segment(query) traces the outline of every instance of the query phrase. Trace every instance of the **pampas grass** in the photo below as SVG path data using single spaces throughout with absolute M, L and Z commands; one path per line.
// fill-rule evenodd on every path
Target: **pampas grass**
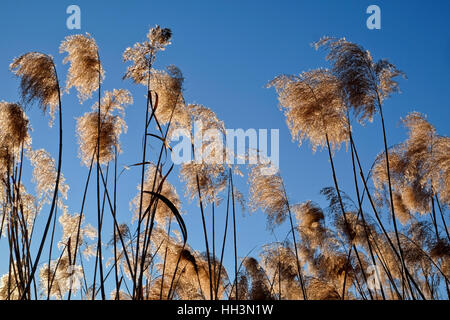
M 398 77 L 405 75 L 386 59 L 375 61 L 368 50 L 345 39 L 321 38 L 314 47 L 326 49 L 329 69 L 319 68 L 292 75 L 279 75 L 267 84 L 275 89 L 288 129 L 301 148 L 306 140 L 315 152 L 326 151 L 330 165 L 332 186 L 321 189 L 324 206 L 310 199 L 299 203 L 292 202 L 294 190 L 287 190 L 282 176 L 297 174 L 273 169 L 270 163 L 258 155 L 259 163 L 250 165 L 245 174 L 235 165 L 213 160 L 225 159 L 226 151 L 222 144 L 209 138 L 200 149 L 193 148 L 197 139 L 211 129 L 225 136 L 226 125 L 210 107 L 185 102 L 184 77 L 180 69 L 174 66 L 156 69 L 157 58 L 170 44 L 172 31 L 156 25 L 148 31 L 146 39 L 125 50 L 122 57 L 127 66 L 123 77 L 138 85 L 134 94 L 124 89 L 102 89 L 105 74 L 96 40 L 89 34 L 68 36 L 60 45 L 60 52 L 66 54 L 63 63 L 70 63 L 66 79 L 65 95 L 74 87 L 82 104 L 98 93 L 91 109 L 82 113 L 76 120 L 79 156 L 86 175 L 79 211 L 71 213 L 65 203 L 72 195 L 62 172 L 62 113 L 61 92 L 53 56 L 31 51 L 13 60 L 9 68 L 20 80 L 18 103 L 0 101 L 0 241 L 7 241 L 8 258 L 2 262 L 9 270 L 0 277 L 0 300 L 30 299 L 203 300 L 295 300 L 362 299 L 380 300 L 449 299 L 450 239 L 447 226 L 447 207 L 450 203 L 450 139 L 440 135 L 423 113 L 411 112 L 401 120 L 407 132 L 407 140 L 388 148 L 383 112 L 384 101 L 399 90 Z M 142 116 L 142 150 L 137 150 L 138 162 L 125 168 L 138 171 L 137 192 L 133 199 L 123 199 L 120 178 L 119 158 L 122 152 L 120 138 L 127 131 L 126 112 L 143 88 L 146 96 L 146 106 L 133 106 Z M 288 223 L 289 227 L 284 239 L 269 241 L 254 254 L 242 257 L 239 232 L 257 231 L 237 220 L 239 202 L 245 210 L 246 199 L 250 210 L 264 212 L 269 230 L 273 231 Z M 35 103 L 53 119 L 58 112 L 59 146 L 57 160 L 46 150 L 33 148 L 30 122 L 23 107 Z M 368 173 L 364 171 L 354 138 L 353 120 L 366 124 L 379 114 L 382 126 L 384 148 L 374 160 Z M 181 165 L 178 178 L 173 175 L 174 164 L 170 160 L 173 134 L 177 128 L 187 132 L 194 159 Z M 193 216 L 202 230 L 204 247 L 200 252 L 188 244 L 190 231 L 183 222 L 186 215 Z M 339 171 L 335 164 L 335 155 L 345 143 L 352 172 Z M 352 177 L 356 196 L 351 197 L 341 189 L 340 178 L 345 175 Z M 87 195 L 94 164 L 96 168 L 96 200 L 93 204 Z M 235 178 L 246 175 L 249 188 L 248 193 L 239 192 Z M 97 226 L 88 225 L 86 216 L 94 208 L 97 212 Z M 198 210 L 181 211 L 185 200 L 196 202 Z M 118 213 L 118 202 L 129 201 L 130 212 Z M 34 192 L 28 191 L 23 180 L 29 177 L 35 186 Z M 185 187 L 178 190 L 168 179 L 178 179 Z M 233 270 L 226 270 L 226 258 L 234 263 Z M 24 163 L 30 164 L 33 171 L 23 170 Z M 43 226 L 37 221 L 42 215 L 45 222 Z M 194 124 L 202 124 L 197 132 Z M 327 164 L 318 164 L 319 171 Z

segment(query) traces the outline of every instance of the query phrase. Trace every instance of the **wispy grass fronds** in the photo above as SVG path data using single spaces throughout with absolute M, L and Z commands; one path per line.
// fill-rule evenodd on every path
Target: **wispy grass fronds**
M 101 66 L 98 54 L 98 48 L 95 40 L 91 37 L 89 33 L 84 34 L 67 36 L 60 46 L 60 53 L 67 53 L 68 55 L 64 58 L 63 63 L 70 63 L 70 65 L 66 81 L 66 93 L 73 87 L 77 88 L 79 98 L 81 102 L 92 97 L 92 93 L 99 88 L 98 73 L 100 73 L 102 79 L 104 79 L 104 71 Z

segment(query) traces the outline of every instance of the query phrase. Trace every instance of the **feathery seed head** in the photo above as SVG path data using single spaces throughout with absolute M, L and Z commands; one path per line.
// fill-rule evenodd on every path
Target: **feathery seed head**
M 289 76 L 283 75 L 277 77 L 268 84 L 268 88 L 274 86 L 278 94 L 281 107 L 285 109 L 286 120 L 292 136 L 295 139 L 301 144 L 304 139 L 309 139 L 314 151 L 318 147 L 322 147 L 326 146 L 326 134 L 328 134 L 331 148 L 334 149 L 339 148 L 340 144 L 348 140 L 348 134 L 349 126 L 346 118 L 345 105 L 341 93 L 341 85 L 338 79 L 331 74 L 328 70 L 319 69 L 305 72 L 298 76 Z
M 99 88 L 99 82 L 101 83 L 104 78 L 104 71 L 99 60 L 98 49 L 96 42 L 90 35 L 88 32 L 86 35 L 79 34 L 66 37 L 60 46 L 60 53 L 66 52 L 68 55 L 64 58 L 63 63 L 69 62 L 70 64 L 66 81 L 66 93 L 74 86 L 78 92 L 78 97 L 81 102 L 91 97 L 93 92 Z
M 17 76 L 21 78 L 20 86 L 22 99 L 26 103 L 37 102 L 45 113 L 49 107 L 51 119 L 53 119 L 59 100 L 59 86 L 52 56 L 36 52 L 31 52 L 14 59 L 14 60 L 10 65 L 10 70 Z
M 136 43 L 133 47 L 129 47 L 124 51 L 123 56 L 124 62 L 131 61 L 132 63 L 127 69 L 123 79 L 132 79 L 134 83 L 139 84 L 147 85 L 150 80 L 149 77 L 151 73 L 151 68 L 155 58 L 156 53 L 161 50 L 161 51 L 165 50 L 165 47 L 170 44 L 170 39 L 172 34 L 170 29 L 159 27 L 161 26 L 157 26 L 151 29 L 147 35 L 148 40 L 141 43 Z
M 377 111 L 376 106 L 379 97 L 380 103 L 392 93 L 399 91 L 398 82 L 394 79 L 400 76 L 406 76 L 392 64 L 386 60 L 381 60 L 374 62 L 370 52 L 359 45 L 348 41 L 344 38 L 340 39 L 325 37 L 314 43 L 315 48 L 325 47 L 328 51 L 327 60 L 331 61 L 333 65 L 332 71 L 341 82 L 344 90 L 347 101 L 361 122 L 365 120 L 373 121 L 372 120 Z
M 115 148 L 119 154 L 121 151 L 119 138 L 122 132 L 126 132 L 127 126 L 124 117 L 124 107 L 128 104 L 132 104 L 132 98 L 129 92 L 121 89 L 110 92 L 106 92 L 102 100 L 100 128 L 100 163 L 104 164 L 112 160 L 115 154 Z M 98 104 L 95 104 L 92 111 L 85 114 L 77 119 L 77 132 L 80 148 L 79 155 L 85 165 L 89 166 L 92 159 L 97 148 L 98 128 Z M 113 110 L 118 110 L 120 115 L 112 115 Z

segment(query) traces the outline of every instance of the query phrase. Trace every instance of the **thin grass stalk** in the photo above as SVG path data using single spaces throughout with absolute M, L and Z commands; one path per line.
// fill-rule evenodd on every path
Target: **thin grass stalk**
M 97 182 L 97 212 L 98 234 L 98 243 L 97 248 L 99 256 L 99 269 L 101 284 L 101 293 L 102 301 L 106 299 L 104 287 L 103 282 L 103 274 L 102 249 L 101 234 L 102 230 L 101 217 L 100 190 L 100 153 L 101 147 L 100 143 L 101 125 L 101 73 L 100 56 L 97 50 L 98 68 L 98 99 L 97 140 L 97 152 L 96 156 L 97 164 L 96 168 Z M 95 287 L 95 280 L 94 282 L 94 289 Z
M 48 271 L 47 278 L 48 276 L 47 287 L 47 300 L 49 299 L 51 290 L 50 281 L 50 270 L 52 251 L 54 238 L 56 223 L 56 218 L 57 208 L 56 208 L 54 217 L 53 222 L 52 232 L 51 236 L 49 253 L 48 260 L 48 266 L 49 266 Z
M 213 266 L 213 282 L 215 285 L 216 281 L 216 263 L 215 244 L 215 211 L 214 209 L 215 205 L 215 200 L 213 200 L 211 206 L 212 204 L 212 246 Z M 214 296 L 214 300 L 216 300 L 218 296 Z M 216 290 L 214 290 L 214 293 L 216 293 Z
M 82 200 L 80 212 L 77 229 L 76 240 L 74 252 L 74 260 L 73 264 L 75 265 L 76 263 L 76 259 L 78 248 L 79 240 L 81 229 L 81 223 L 83 218 L 84 208 L 85 205 L 88 188 L 91 174 L 95 155 L 97 151 L 95 150 L 91 158 L 89 169 L 85 184 L 84 191 L 82 198 Z M 68 300 L 72 299 L 71 298 L 72 290 L 70 287 L 68 295 Z M 97 145 L 96 148 L 98 147 Z
M 116 245 L 117 237 L 117 231 L 121 232 L 119 231 L 121 230 L 116 230 L 114 223 L 113 225 L 113 236 L 114 242 L 113 240 L 114 259 L 116 290 L 115 300 L 118 300 L 120 287 L 118 275 L 117 260 L 117 243 Z M 117 147 L 114 148 L 115 153 L 114 160 L 114 173 L 113 206 L 113 215 L 114 219 L 116 218 L 117 202 L 117 155 L 118 157 Z
M 152 51 L 148 63 L 147 91 L 147 97 L 145 117 L 145 122 L 143 143 L 142 162 L 140 192 L 139 210 L 137 232 L 136 254 L 135 259 L 133 285 L 133 299 L 136 298 L 136 294 L 137 284 L 136 282 L 137 266 L 139 259 L 140 235 L 142 219 L 143 194 L 145 174 L 146 152 L 147 143 L 148 121 L 148 114 L 150 101 L 151 97 L 150 84 L 150 76 L 153 53 Z
M 356 172 L 355 155 L 356 151 L 354 147 L 352 132 L 349 130 L 349 138 L 351 142 L 352 169 L 354 180 L 355 189 L 358 201 L 359 213 L 360 213 L 364 228 L 364 232 L 366 237 L 369 252 L 373 265 L 376 266 L 376 261 L 373 252 L 371 243 L 368 232 L 368 228 L 365 220 L 364 213 L 362 207 L 362 199 L 360 195 L 357 176 Z M 380 289 L 383 300 L 385 300 L 385 296 L 382 284 L 380 284 Z M 373 296 L 371 292 L 370 288 L 368 288 L 369 294 L 373 301 Z M 366 277 L 364 272 L 363 270 L 364 277 Z M 366 283 L 367 285 L 367 279 L 365 279 Z M 359 255 L 358 258 L 359 260 Z
M 28 261 L 23 267 L 25 267 L 23 271 L 24 273 L 22 277 L 24 280 L 28 278 L 29 274 L 28 274 L 31 262 L 31 256 L 28 235 L 27 221 L 26 221 L 23 208 L 23 204 L 20 193 L 20 187 L 22 174 L 23 160 L 23 142 L 21 145 L 20 159 L 19 163 L 15 167 L 14 174 L 11 178 L 13 183 L 14 188 L 13 197 L 16 203 L 15 207 L 17 212 L 17 217 L 20 224 L 22 236 L 21 238 L 22 246 L 22 251 L 21 255 L 24 261 Z M 34 285 L 35 293 L 36 297 L 36 285 Z M 22 268 L 22 262 L 20 267 Z M 19 260 L 22 261 L 22 258 Z M 25 285 L 25 282 L 22 283 Z M 21 213 L 21 215 L 18 214 Z
M 118 232 L 119 238 L 121 242 L 123 249 L 124 255 L 126 259 L 127 265 L 129 269 L 130 274 L 133 275 L 133 270 L 126 248 L 121 232 Z M 110 198 L 109 193 L 107 188 L 105 188 L 105 192 L 111 213 L 115 211 L 114 210 L 111 199 Z M 120 230 L 116 217 L 112 214 L 115 226 L 117 230 Z M 100 172 L 103 184 L 106 185 L 105 179 L 101 170 Z
M 295 230 L 292 217 L 289 201 L 287 200 L 288 201 L 287 206 L 289 217 L 290 226 L 293 240 L 294 248 L 296 259 L 296 263 L 298 279 L 299 279 L 302 291 L 303 298 L 304 300 L 308 300 L 306 292 L 305 285 L 302 273 L 302 271 L 298 254 L 297 242 L 295 234 Z M 288 199 L 287 194 L 285 187 L 284 182 L 282 182 L 283 187 L 283 191 L 286 199 Z
M 157 124 L 163 138 L 157 136 L 162 142 L 156 166 L 152 187 L 152 191 L 154 193 L 157 179 L 158 172 L 161 176 L 162 168 L 162 164 L 160 169 L 159 169 L 162 159 L 163 150 L 167 154 L 166 140 L 169 132 L 174 112 L 177 105 L 176 102 L 172 108 L 170 117 L 167 126 L 166 132 L 164 134 L 163 132 L 156 115 L 156 110 L 158 106 L 158 95 L 155 91 L 155 103 L 153 103 L 152 95 L 149 89 L 149 100 L 152 112 L 148 121 L 147 122 L 147 128 L 150 124 L 152 119 L 154 118 Z M 142 220 L 147 215 L 154 202 L 154 207 L 151 218 L 151 223 L 149 227 L 149 219 L 147 219 L 146 227 L 144 233 L 144 241 L 143 256 L 145 256 L 148 251 L 149 246 L 151 241 L 151 237 L 153 229 L 154 220 L 159 199 L 153 195 L 152 195 L 150 199 L 150 203 L 148 209 L 143 213 Z M 157 193 L 161 192 L 164 183 L 167 177 L 173 168 L 173 164 L 160 182 L 157 188 Z M 141 265 L 141 269 L 140 276 L 138 281 L 138 285 L 142 285 L 142 280 L 144 264 L 144 260 L 142 260 Z M 145 135 L 151 135 L 153 134 L 147 133 Z M 178 95 L 177 98 L 178 101 Z
M 102 295 L 102 300 L 105 300 L 105 297 L 103 297 L 104 291 L 104 289 L 102 291 L 102 287 L 104 288 L 104 284 L 105 280 L 103 276 L 103 259 L 101 247 L 101 243 L 97 245 L 97 248 L 95 268 L 96 269 L 97 269 L 97 265 L 99 266 L 100 280 L 100 291 Z M 106 169 L 106 180 L 104 181 L 103 198 L 101 205 L 101 210 L 99 220 L 99 228 L 101 231 L 103 224 L 104 210 L 106 197 L 105 195 L 108 184 L 109 168 L 109 164 L 108 162 Z M 96 279 L 96 273 L 94 273 L 93 294 L 93 299 L 95 299 L 96 294 L 94 295 L 95 291 Z M 99 239 L 99 241 L 101 241 L 101 237 L 97 239 Z M 100 171 L 102 171 L 101 169 L 100 167 Z M 102 173 L 102 177 L 103 179 L 103 175 Z
M 360 174 L 360 177 L 363 183 L 365 189 L 368 196 L 368 198 L 377 221 L 381 228 L 383 233 L 396 256 L 400 261 L 400 255 L 389 236 L 380 218 L 373 200 L 371 196 L 367 185 L 359 158 L 358 153 L 355 153 L 355 158 L 356 158 Z M 351 141 L 352 144 L 356 151 L 356 148 L 352 139 Z
M 236 292 L 235 299 L 239 301 L 238 290 L 237 281 L 238 277 L 237 256 L 237 235 L 236 220 L 235 209 L 234 188 L 231 169 L 232 168 L 229 169 L 230 173 L 230 179 L 232 198 L 232 210 L 233 226 L 234 246 L 234 266 L 235 276 L 234 285 Z
M 53 283 L 55 278 L 56 278 L 56 273 L 60 264 L 60 262 L 67 248 L 67 244 L 63 249 L 57 261 L 51 277 L 50 285 L 50 289 L 53 287 Z M 48 294 L 47 296 L 47 300 L 50 300 L 50 290 Z M 48 265 L 50 271 L 50 264 L 49 266 Z M 70 242 L 69 243 L 70 245 Z
M 382 104 L 377 90 L 377 99 L 380 112 L 381 121 L 382 125 L 384 146 L 385 151 L 386 165 L 387 174 L 390 200 L 390 204 L 395 235 L 396 235 L 397 244 L 399 248 L 399 251 L 402 264 L 402 268 L 404 268 L 404 272 L 406 276 L 407 283 L 413 299 L 415 300 L 415 298 L 411 284 L 412 282 L 422 299 L 426 300 L 423 294 L 415 281 L 409 271 L 404 260 L 403 249 L 402 251 L 400 240 L 396 219 L 393 201 L 392 187 L 390 174 L 389 161 L 388 149 L 387 144 L 387 139 L 384 120 Z
M 144 233 L 144 238 L 143 251 L 142 256 L 145 257 L 149 249 L 151 241 L 151 236 L 154 226 L 154 221 L 156 213 L 158 201 L 159 199 L 152 195 L 149 206 L 144 213 L 143 218 L 148 215 L 153 205 L 153 209 L 151 215 L 151 219 L 147 219 L 146 227 Z M 161 180 L 160 184 L 158 186 L 157 193 L 160 194 L 162 190 L 163 185 L 167 177 L 173 169 L 173 164 L 165 175 Z M 145 269 L 145 259 L 142 259 L 140 273 L 138 283 L 139 288 L 143 287 L 142 286 L 144 267 Z M 161 170 L 155 170 L 155 176 Z M 158 158 L 158 162 L 159 164 L 162 158 Z M 155 184 L 156 176 L 154 179 L 154 183 L 153 188 Z M 159 156 L 161 157 L 162 153 L 162 149 Z
M 170 217 L 170 219 L 167 232 L 167 241 L 164 256 L 163 267 L 161 279 L 160 294 L 160 300 L 162 300 L 164 284 L 165 274 L 167 258 L 168 246 L 168 242 L 170 237 L 171 219 Z
M 435 207 L 434 198 L 432 195 L 430 200 L 432 209 L 431 213 L 431 216 L 433 224 L 435 230 L 436 236 L 437 241 L 440 241 L 440 239 L 438 227 L 437 223 Z
M 62 155 L 62 140 L 63 136 L 62 121 L 62 114 L 61 97 L 59 83 L 55 65 L 54 64 L 53 59 L 52 61 L 57 87 L 58 98 L 59 128 L 59 145 L 58 158 L 57 175 L 54 192 L 49 215 L 45 226 L 44 233 L 41 240 L 36 258 L 32 267 L 29 280 L 27 282 L 24 292 L 21 297 L 21 300 L 25 299 L 26 294 L 29 290 L 30 286 L 35 274 L 43 249 L 47 235 L 51 222 L 56 204 L 56 200 L 58 192 L 60 179 L 61 175 Z
M 206 250 L 208 265 L 209 280 L 210 298 L 212 301 L 213 297 L 213 287 L 211 269 L 210 253 L 209 248 L 207 231 L 206 226 L 205 217 L 203 207 L 202 197 L 201 195 L 199 179 L 198 174 L 196 174 L 197 189 L 198 191 L 200 209 L 201 211 L 202 223 L 204 234 L 204 238 L 205 242 Z
M 180 252 L 178 255 L 177 261 L 175 267 L 171 281 L 171 282 L 168 293 L 167 298 L 169 301 L 174 294 L 176 289 L 176 284 L 174 287 L 174 283 L 178 269 L 181 258 L 182 251 L 184 250 L 186 244 L 184 243 Z
M 339 203 L 345 223 L 346 230 L 350 235 L 350 230 L 348 222 L 346 215 L 345 209 L 340 192 L 335 169 L 333 158 L 329 141 L 328 133 L 326 131 L 325 133 L 327 147 L 332 173 L 334 183 L 337 196 L 338 196 Z M 342 298 L 344 301 L 345 297 L 345 292 L 346 281 L 348 270 L 348 266 L 347 264 L 345 268 L 344 281 L 342 291 Z M 350 256 L 351 250 L 350 248 L 349 252 L 349 256 Z M 347 263 L 348 265 L 348 261 L 347 259 Z
M 445 232 L 446 231 L 447 238 L 450 242 L 450 237 L 446 222 L 445 221 L 444 214 L 443 216 L 443 211 L 441 207 L 438 195 L 436 194 L 435 196 L 436 202 L 438 206 L 438 208 L 440 212 L 441 219 L 444 227 Z
M 220 285 L 221 273 L 223 266 L 223 260 L 226 242 L 228 225 L 229 214 L 230 194 L 230 181 L 229 179 L 228 185 L 227 200 L 226 215 L 224 231 L 224 235 L 223 237 L 221 253 L 219 267 L 217 280 L 215 286 L 215 299 L 217 300 L 219 285 Z

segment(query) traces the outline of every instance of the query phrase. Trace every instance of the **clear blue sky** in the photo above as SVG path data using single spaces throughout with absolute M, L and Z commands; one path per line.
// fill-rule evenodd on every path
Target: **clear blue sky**
M 139 159 L 145 96 L 145 89 L 121 80 L 126 67 L 122 62 L 122 54 L 125 48 L 143 40 L 149 28 L 157 24 L 173 30 L 172 45 L 158 56 L 157 69 L 174 63 L 183 71 L 185 78 L 185 98 L 188 103 L 201 103 L 213 109 L 229 128 L 253 128 L 280 129 L 280 167 L 292 203 L 313 200 L 325 205 L 319 193 L 321 188 L 333 185 L 326 152 L 313 153 L 306 143 L 300 149 L 291 139 L 273 89 L 264 89 L 265 84 L 275 76 L 284 73 L 297 73 L 318 67 L 327 67 L 323 53 L 314 51 L 309 44 L 325 35 L 344 37 L 369 49 L 375 59 L 387 58 L 407 74 L 408 80 L 401 80 L 402 93 L 394 96 L 385 103 L 388 144 L 400 143 L 406 136 L 405 130 L 399 126 L 399 118 L 414 110 L 426 113 L 441 135 L 449 135 L 449 113 L 450 29 L 448 25 L 450 1 L 238 1 L 26 1 L 2 1 L 0 5 L 0 100 L 18 101 L 18 81 L 7 69 L 13 58 L 29 51 L 41 51 L 54 55 L 60 76 L 64 82 L 67 66 L 62 64 L 63 56 L 58 53 L 59 44 L 66 35 L 88 32 L 97 40 L 106 75 L 104 89 L 125 88 L 132 92 L 136 103 L 127 110 L 128 133 L 122 137 L 123 153 L 119 160 L 120 165 L 136 163 Z M 85 177 L 88 169 L 82 169 L 77 154 L 74 119 L 90 109 L 92 100 L 80 106 L 73 90 L 70 95 L 63 95 L 64 121 L 64 151 L 63 172 L 71 188 L 67 203 L 71 212 L 78 212 Z M 243 256 L 250 250 L 274 239 L 266 229 L 265 216 L 260 212 L 253 214 L 238 215 L 239 256 Z M 369 168 L 377 153 L 382 150 L 379 119 L 363 128 L 356 126 L 356 138 L 365 168 Z M 28 113 L 33 125 L 33 148 L 46 148 L 56 157 L 57 127 L 49 129 L 40 111 L 33 107 Z M 204 247 L 199 212 L 193 204 L 183 201 L 190 243 L 194 248 L 202 251 Z M 129 171 L 121 179 L 119 221 L 129 221 L 128 201 L 136 194 L 137 175 Z M 352 194 L 351 168 L 344 148 L 336 157 L 336 164 L 342 188 Z M 80 5 L 82 20 L 81 30 L 67 30 L 66 25 L 66 7 L 71 4 Z M 375 3 L 381 7 L 381 30 L 368 30 L 366 26 L 366 7 Z M 88 204 L 88 221 L 96 225 L 95 189 L 92 186 Z M 182 196 L 183 190 L 175 170 L 170 179 Z M 231 241 L 226 254 L 227 264 L 232 265 Z M 248 187 L 245 181 L 239 181 L 238 186 L 246 195 Z M 276 234 L 282 238 L 287 229 L 282 227 Z M 5 272 L 6 263 L 0 263 L 0 272 Z M 218 214 L 218 221 L 224 218 L 223 209 Z M 39 220 L 45 221 L 46 210 Z M 153 156 L 159 147 L 153 147 Z

